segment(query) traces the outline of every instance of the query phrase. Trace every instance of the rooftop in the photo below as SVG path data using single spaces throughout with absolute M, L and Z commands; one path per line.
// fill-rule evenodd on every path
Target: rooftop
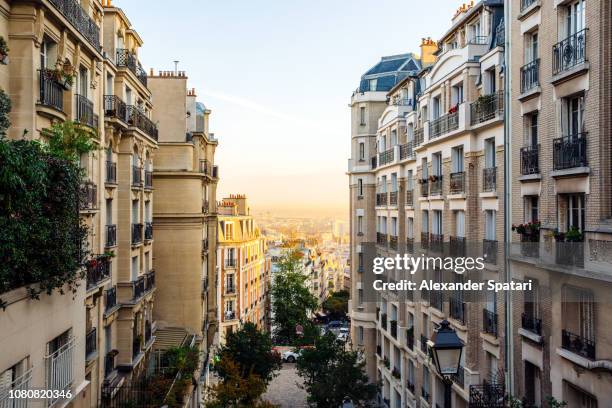
M 359 92 L 387 92 L 392 88 L 400 81 L 410 75 L 415 75 L 421 70 L 421 61 L 415 54 L 411 53 L 402 54 L 382 57 L 380 61 L 366 72 L 361 78 Z

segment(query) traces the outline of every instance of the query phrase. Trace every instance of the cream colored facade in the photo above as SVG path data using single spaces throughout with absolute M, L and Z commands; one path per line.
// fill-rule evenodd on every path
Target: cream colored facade
M 270 260 L 266 257 L 267 249 L 266 242 L 250 213 L 246 196 L 242 195 L 231 195 L 217 204 L 218 214 L 218 230 L 217 267 L 218 271 L 217 290 L 217 296 L 219 308 L 219 343 L 224 345 L 227 334 L 237 330 L 245 322 L 255 323 L 260 329 L 270 330 L 269 312 L 270 268 Z
M 478 399 L 499 392 L 503 395 L 504 343 L 504 298 L 488 294 L 469 301 L 459 292 L 412 291 L 404 298 L 381 292 L 379 299 L 366 298 L 364 254 L 367 246 L 375 246 L 375 253 L 386 257 L 405 252 L 419 256 L 424 249 L 434 255 L 447 248 L 459 256 L 468 247 L 476 247 L 487 260 L 482 279 L 500 279 L 503 266 L 499 242 L 503 242 L 503 111 L 503 40 L 498 31 L 503 15 L 503 3 L 483 2 L 461 7 L 453 18 L 451 27 L 437 43 L 423 38 L 421 53 L 428 61 L 382 92 L 363 88 L 363 80 L 371 81 L 371 71 L 365 74 L 351 101 L 352 123 L 352 155 L 349 165 L 351 197 L 351 290 L 352 345 L 365 351 L 368 374 L 372 380 L 382 382 L 378 400 L 385 407 L 428 407 L 444 405 L 444 385 L 427 355 L 428 341 L 441 320 L 448 320 L 465 344 L 459 375 L 454 378 L 451 400 L 454 407 L 466 407 Z M 444 276 L 441 271 L 429 270 L 415 279 L 454 280 L 460 277 Z M 388 278 L 397 281 L 408 277 L 392 272 Z

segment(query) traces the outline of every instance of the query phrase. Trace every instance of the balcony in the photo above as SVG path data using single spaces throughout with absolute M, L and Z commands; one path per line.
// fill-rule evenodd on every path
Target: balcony
M 397 320 L 391 320 L 390 323 L 390 332 L 393 338 L 397 339 L 397 329 L 398 327 Z
M 555 245 L 555 264 L 572 268 L 574 267 L 583 268 L 585 259 L 585 247 L 583 242 L 557 242 Z
M 144 274 L 143 276 L 139 276 L 135 281 L 132 281 L 132 288 L 133 300 L 137 300 L 139 299 L 144 295 L 145 291 L 145 279 Z
M 497 264 L 498 246 L 498 241 L 494 240 L 484 239 L 483 242 L 483 250 L 484 262 L 495 265 Z
M 539 144 L 532 146 L 527 146 L 520 149 L 520 163 L 521 175 L 539 174 L 539 151 L 540 145 Z
M 407 388 L 414 396 L 415 388 L 414 380 L 407 380 L 406 385 Z
M 401 379 L 401 372 L 399 368 L 398 367 L 394 367 L 392 371 L 392 376 L 396 379 Z
M 111 262 L 109 256 L 98 256 L 86 262 L 86 274 L 87 288 L 88 290 L 98 285 L 102 281 L 109 278 L 111 274 Z
M 148 189 L 152 189 L 153 172 L 149 170 L 145 170 L 144 173 L 144 188 Z
M 113 350 L 106 354 L 104 360 L 104 374 L 105 378 L 108 378 L 115 370 L 115 357 L 117 353 L 115 350 Z
M 158 130 L 157 125 L 148 118 L 137 106 L 127 105 L 127 112 L 128 124 L 132 127 L 137 128 L 156 141 L 158 140 Z
M 75 0 L 49 0 L 55 7 L 72 25 L 98 52 L 101 50 L 100 39 L 100 29 L 94 21 L 81 6 L 79 2 Z
M 118 119 L 126 123 L 128 122 L 127 115 L 127 105 L 118 96 L 112 95 L 104 95 L 104 111 L 105 117 Z
M 485 380 L 482 385 L 470 385 L 469 392 L 469 408 L 502 408 L 506 407 L 505 392 L 504 386 L 502 384 L 490 383 Z
M 225 310 L 224 316 L 224 320 L 226 321 L 231 320 L 235 320 L 236 318 L 236 313 L 233 311 L 228 311 L 230 310 L 226 311 Z
M 394 149 L 392 148 L 378 154 L 378 165 L 379 167 L 393 162 L 394 160 Z
M 377 232 L 377 244 L 382 246 L 386 246 L 387 244 L 388 239 L 387 238 L 387 234 Z
M 469 38 L 467 42 L 468 44 L 479 45 L 488 45 L 490 40 L 489 41 L 489 36 L 478 35 L 474 35 Z
M 421 247 L 424 248 L 429 248 L 429 241 L 430 237 L 428 232 L 421 232 Z
M 449 252 L 450 256 L 455 257 L 464 257 L 466 254 L 466 241 L 465 237 L 449 236 Z
M 397 191 L 393 191 L 389 193 L 389 205 L 393 206 L 397 206 L 398 200 L 398 193 Z
M 144 239 L 148 241 L 153 240 L 153 223 L 151 222 L 147 222 L 145 223 L 144 232 Z
M 94 114 L 93 102 L 83 95 L 75 94 L 76 114 L 76 121 L 91 128 L 96 129 L 98 128 L 98 122 L 99 120 L 98 115 Z
M 388 203 L 388 194 L 386 193 L 377 193 L 376 196 L 376 205 L 379 206 L 386 206 Z
M 235 268 L 237 263 L 237 260 L 234 258 L 227 258 L 229 259 L 225 259 L 225 267 L 228 268 Z
M 424 140 L 424 128 L 417 128 L 415 129 L 414 130 L 414 147 L 417 147 L 423 144 Z
M 413 147 L 413 143 L 414 142 L 410 141 L 409 142 L 405 144 L 400 146 L 400 160 L 404 160 L 409 158 L 413 158 L 415 157 Z
M 497 117 L 502 117 L 504 108 L 503 101 L 503 92 L 500 91 L 493 94 L 480 96 L 476 101 L 470 104 L 470 111 L 471 125 L 473 126 L 493 119 Z
M 421 187 L 420 190 L 422 198 L 423 197 L 427 197 L 429 194 L 429 181 L 426 179 L 422 179 L 420 183 Z
M 199 160 L 199 172 L 208 175 L 210 175 L 211 168 L 209 163 L 208 160 L 203 159 L 205 160 Z
M 562 348 L 591 360 L 595 360 L 596 352 L 596 345 L 595 341 L 586 338 L 579 335 L 577 335 L 565 330 L 562 330 Z
M 107 248 L 116 246 L 117 242 L 117 226 L 114 224 L 110 225 L 106 225 L 106 232 L 105 247 L 108 247 Z
M 464 367 L 460 366 L 459 366 L 457 374 L 451 375 L 451 380 L 461 388 L 465 387 L 465 372 Z
M 496 192 L 496 177 L 497 167 L 492 167 L 483 169 L 483 192 Z
M 140 187 L 142 184 L 142 170 L 139 166 L 135 165 L 132 165 L 132 186 L 136 187 Z
M 498 336 L 498 317 L 497 313 L 491 311 L 483 308 L 483 332 L 492 335 L 496 337 Z
M 392 250 L 397 250 L 398 248 L 398 237 L 396 236 L 391 235 L 389 238 L 389 245 Z
M 129 69 L 138 79 L 146 88 L 147 85 L 147 76 L 146 72 L 142 67 L 135 54 L 126 49 L 117 49 L 116 56 L 116 62 L 117 67 L 124 67 Z
M 554 139 L 553 140 L 553 170 L 561 170 L 579 167 L 584 167 L 588 165 L 587 158 L 587 138 L 586 140 L 587 133 L 579 133 Z
M 132 224 L 131 235 L 131 241 L 132 245 L 134 245 L 142 243 L 143 239 L 143 224 L 139 223 L 134 223 Z
M 433 175 L 433 180 L 430 180 L 430 190 L 429 194 L 432 196 L 437 196 L 442 195 L 443 189 L 443 176 L 441 175 L 435 175 L 434 177 Z
M 5 408 L 27 408 L 31 406 L 26 398 L 22 399 L 11 399 L 11 395 L 19 395 L 24 392 L 26 396 L 28 391 L 32 388 L 31 384 L 33 368 L 30 368 L 15 378 L 9 377 L 4 385 L 0 390 L 0 407 Z
M 86 181 L 81 187 L 80 208 L 82 210 L 94 210 L 98 208 L 97 193 L 97 185 L 90 181 Z
M 442 116 L 434 120 L 429 123 L 429 136 L 430 140 L 434 139 L 459 128 L 459 118 L 458 111 L 456 111 Z
M 62 112 L 64 111 L 63 101 L 64 87 L 55 79 L 53 71 L 45 69 L 39 71 L 40 92 L 38 104 L 45 106 L 50 107 Z
M 450 194 L 461 194 L 465 192 L 465 172 L 461 171 L 461 172 L 450 173 Z
M 68 341 L 54 352 L 45 356 L 45 367 L 44 371 L 46 378 L 44 389 L 63 391 L 68 391 L 73 384 L 74 376 L 74 369 L 73 365 L 74 359 L 73 353 L 75 345 L 75 340 L 72 336 Z M 58 392 L 51 398 L 47 399 L 48 406 L 52 406 L 61 398 Z
M 412 189 L 410 189 L 406 191 L 406 201 L 405 205 L 410 206 L 414 206 L 414 190 Z
M 465 324 L 465 304 L 466 303 L 454 296 L 449 297 L 449 311 L 450 317 L 464 324 Z
M 144 275 L 145 287 L 145 292 L 152 291 L 155 287 L 155 270 L 152 269 Z
M 232 283 L 226 282 L 225 289 L 225 294 L 227 295 L 231 295 L 236 294 L 236 288 L 234 284 Z
M 97 351 L 97 330 L 94 326 L 86 335 L 85 344 L 85 351 L 86 361 L 89 361 L 92 357 Z
M 540 336 L 542 335 L 542 320 L 538 318 L 531 316 L 524 312 L 521 317 L 521 326 L 522 328 Z
M 116 184 L 117 182 L 117 164 L 114 162 L 110 161 L 106 161 L 106 175 L 105 182 L 111 184 Z
M 414 253 L 414 238 L 410 237 L 407 237 L 406 240 L 406 252 L 411 254 Z M 412 295 L 412 291 L 408 291 L 408 296 Z
M 568 71 L 574 67 L 585 62 L 586 62 L 586 28 L 571 35 L 553 46 L 553 75 L 558 75 Z
M 444 312 L 443 306 L 444 304 L 444 293 L 441 291 L 436 290 L 432 290 L 430 296 L 430 306 L 435 308 L 436 309 L 441 312 Z
M 521 13 L 523 11 L 533 4 L 537 0 L 521 0 L 521 4 L 520 9 Z
M 431 233 L 429 239 L 429 247 L 434 251 L 438 252 L 442 252 L 443 248 L 444 239 L 444 235 L 442 234 L 437 234 Z
M 114 286 L 105 291 L 105 312 L 108 312 L 114 308 L 117 304 L 117 296 L 116 287 Z
M 521 88 L 521 93 L 525 93 L 539 86 L 539 69 L 540 59 L 536 59 L 531 62 L 524 65 L 520 68 Z

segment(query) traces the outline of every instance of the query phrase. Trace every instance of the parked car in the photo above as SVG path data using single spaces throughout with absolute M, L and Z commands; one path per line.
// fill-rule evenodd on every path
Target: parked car
M 295 363 L 300 356 L 302 352 L 302 350 L 301 349 L 298 353 L 292 350 L 288 351 L 287 351 L 282 354 L 282 361 L 289 363 Z
M 349 336 L 348 332 L 340 332 L 342 333 L 338 334 L 337 339 L 344 342 L 348 341 L 348 336 Z

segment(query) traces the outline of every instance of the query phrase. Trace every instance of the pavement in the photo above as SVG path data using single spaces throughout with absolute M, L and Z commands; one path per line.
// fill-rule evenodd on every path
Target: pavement
M 271 382 L 268 387 L 266 392 L 262 398 L 283 408 L 306 408 L 306 391 L 299 387 L 302 383 L 302 379 L 297 375 L 296 364 L 284 363 L 282 368 L 278 374 Z

